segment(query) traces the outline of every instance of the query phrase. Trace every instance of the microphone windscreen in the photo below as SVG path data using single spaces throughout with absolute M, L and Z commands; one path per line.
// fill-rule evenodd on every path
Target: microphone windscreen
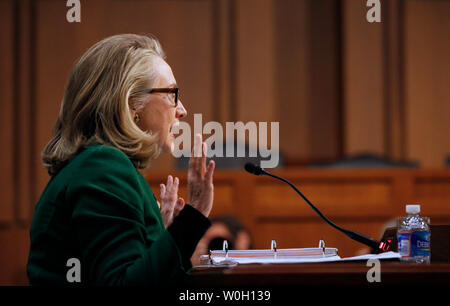
M 261 175 L 262 173 L 261 168 L 251 163 L 246 163 L 245 166 L 245 170 L 250 173 L 256 175 Z

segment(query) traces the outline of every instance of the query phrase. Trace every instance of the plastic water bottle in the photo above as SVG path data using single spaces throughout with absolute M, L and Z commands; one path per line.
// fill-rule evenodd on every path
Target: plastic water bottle
M 398 250 L 402 261 L 417 263 L 430 263 L 430 235 L 429 218 L 427 217 L 420 216 L 420 205 L 406 205 L 406 210 L 407 216 L 398 219 L 397 235 L 398 241 Z

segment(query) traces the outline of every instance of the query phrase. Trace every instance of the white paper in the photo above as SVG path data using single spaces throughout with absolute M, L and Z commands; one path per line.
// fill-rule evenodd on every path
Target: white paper
M 400 258 L 400 254 L 399 253 L 390 251 L 391 252 L 387 252 L 378 254 L 367 254 L 353 257 L 343 258 L 342 257 L 342 261 L 355 261 L 362 260 L 377 259 L 381 260 L 388 259 L 398 259 Z

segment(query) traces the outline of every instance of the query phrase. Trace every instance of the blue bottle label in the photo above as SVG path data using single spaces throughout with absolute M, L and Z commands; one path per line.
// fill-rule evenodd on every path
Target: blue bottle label
M 401 257 L 429 256 L 430 256 L 430 231 L 416 231 L 409 233 L 399 232 L 397 236 L 398 240 L 398 251 Z
M 397 237 L 398 239 L 398 251 L 401 257 L 410 257 L 411 255 L 411 234 L 409 233 L 401 233 L 399 232 Z
M 416 231 L 411 233 L 411 256 L 430 256 L 430 232 L 428 231 Z

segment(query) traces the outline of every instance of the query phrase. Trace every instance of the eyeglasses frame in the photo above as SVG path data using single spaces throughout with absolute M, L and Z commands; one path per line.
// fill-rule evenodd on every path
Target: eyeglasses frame
M 174 93 L 175 95 L 174 103 L 175 103 L 174 107 L 176 107 L 178 106 L 179 96 L 179 88 L 177 87 L 171 87 L 167 88 L 155 88 L 147 90 L 142 91 L 142 93 L 146 93 L 150 94 L 155 93 Z

